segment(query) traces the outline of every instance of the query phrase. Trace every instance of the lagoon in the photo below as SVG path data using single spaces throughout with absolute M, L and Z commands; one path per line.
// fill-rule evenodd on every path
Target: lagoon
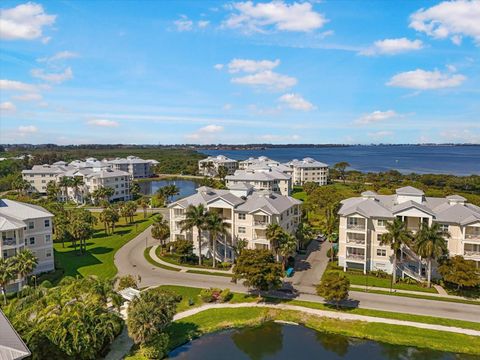
M 172 197 L 171 200 L 174 201 L 191 195 L 196 193 L 196 189 L 199 185 L 195 181 L 189 180 L 182 180 L 184 179 L 175 180 L 159 180 L 145 181 L 139 182 L 140 189 L 140 193 L 144 195 L 150 195 L 154 194 L 160 188 L 169 185 L 173 185 L 177 186 L 179 190 L 179 194 Z

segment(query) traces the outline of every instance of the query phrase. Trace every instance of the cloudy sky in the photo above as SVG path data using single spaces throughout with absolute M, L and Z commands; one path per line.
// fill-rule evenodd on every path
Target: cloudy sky
M 139 143 L 158 144 L 181 143 L 379 143 L 457 142 L 480 143 L 480 1 L 274 1 L 270 2 L 176 1 L 61 1 L 25 2 L 3 0 L 0 4 L 0 143 Z

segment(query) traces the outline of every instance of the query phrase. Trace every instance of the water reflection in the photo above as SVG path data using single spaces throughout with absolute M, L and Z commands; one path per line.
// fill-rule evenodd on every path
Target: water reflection
M 322 346 L 326 350 L 333 352 L 341 357 L 347 354 L 349 349 L 349 338 L 345 336 L 332 334 L 328 333 L 318 332 L 316 334 L 316 339 Z
M 150 195 L 154 194 L 160 188 L 169 185 L 173 185 L 177 186 L 179 190 L 179 194 L 172 197 L 172 202 L 177 200 L 191 195 L 195 193 L 198 186 L 198 184 L 191 180 L 154 180 L 152 181 L 145 181 L 139 182 L 140 193 L 144 195 Z
M 260 360 L 273 355 L 281 350 L 283 346 L 283 339 L 282 326 L 272 322 L 260 327 L 242 329 L 233 333 L 231 337 L 236 346 L 252 360 Z

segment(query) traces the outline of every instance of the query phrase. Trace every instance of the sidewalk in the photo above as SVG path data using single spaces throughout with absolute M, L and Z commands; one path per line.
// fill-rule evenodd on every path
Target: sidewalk
M 480 331 L 471 329 L 464 329 L 462 328 L 408 321 L 353 314 L 315 309 L 292 305 L 284 304 L 247 303 L 230 304 L 224 303 L 219 304 L 208 304 L 176 314 L 173 319 L 175 321 L 180 320 L 187 317 L 210 309 L 227 308 L 258 307 L 298 311 L 316 316 L 331 318 L 341 320 L 361 321 L 365 322 L 389 324 L 394 325 L 409 326 L 418 328 L 456 333 L 480 337 Z
M 228 270 L 222 270 L 205 268 L 197 267 L 182 266 L 174 264 L 164 261 L 157 256 L 156 254 L 156 250 L 158 246 L 157 244 L 150 249 L 149 255 L 154 261 L 166 266 L 178 269 L 182 272 L 186 272 L 190 270 L 202 271 L 214 273 L 231 274 L 233 273 L 232 269 Z

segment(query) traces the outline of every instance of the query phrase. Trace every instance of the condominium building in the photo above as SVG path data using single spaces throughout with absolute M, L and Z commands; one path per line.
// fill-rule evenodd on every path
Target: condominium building
M 254 165 L 267 166 L 279 165 L 280 163 L 265 156 L 261 156 L 257 158 L 251 157 L 238 163 L 238 167 L 240 170 L 244 170 Z
M 210 156 L 206 158 L 199 161 L 198 164 L 198 169 L 200 174 L 206 176 L 218 176 L 218 169 L 223 166 L 227 169 L 227 174 L 232 175 L 238 167 L 238 162 L 223 155 L 216 156 Z
M 269 249 L 270 245 L 266 235 L 266 230 L 269 224 L 276 223 L 289 233 L 294 234 L 300 221 L 301 212 L 300 207 L 301 202 L 291 197 L 278 194 L 267 191 L 253 191 L 252 187 L 247 184 L 240 186 L 238 184 L 229 190 L 220 190 L 207 187 L 200 187 L 195 194 L 175 202 L 169 205 L 171 240 L 186 239 L 193 241 L 196 255 L 198 254 L 199 242 L 197 230 L 181 232 L 181 221 L 185 219 L 185 214 L 188 207 L 203 204 L 208 211 L 218 213 L 229 226 L 228 235 L 225 237 L 219 236 L 216 256 L 223 261 L 231 259 L 233 255 L 232 246 L 235 246 L 239 239 L 247 239 L 247 247 L 251 249 Z M 208 249 L 209 236 L 208 231 L 202 231 L 202 253 L 207 256 L 212 256 Z M 225 246 L 226 246 L 227 259 L 224 258 Z
M 298 185 L 302 186 L 307 182 L 314 182 L 320 185 L 326 185 L 328 181 L 329 168 L 327 164 L 317 161 L 312 158 L 308 157 L 301 160 L 295 159 L 285 164 L 287 166 L 293 169 L 292 179 L 294 185 Z
M 31 250 L 38 260 L 38 264 L 34 272 L 36 274 L 54 270 L 54 256 L 52 244 L 52 240 L 53 214 L 38 206 L 6 199 L 0 199 L 0 232 L 1 236 L 0 249 L 0 256 L 5 259 L 14 256 L 19 252 L 26 248 Z M 26 280 L 19 276 L 7 286 L 8 291 L 16 291 L 20 290 Z
M 75 168 L 62 162 L 61 164 L 57 164 L 50 165 L 46 164 L 42 165 L 35 165 L 29 170 L 22 170 L 22 178 L 27 181 L 31 184 L 31 190 L 43 194 L 45 194 L 47 190 L 47 184 L 51 181 L 57 181 L 58 176 L 60 176 L 66 172 Z
M 461 255 L 466 259 L 475 261 L 480 267 L 480 207 L 468 203 L 465 198 L 457 195 L 452 195 L 445 198 L 426 197 L 424 192 L 411 186 L 396 189 L 396 195 L 379 195 L 371 191 L 362 192 L 361 197 L 350 198 L 342 201 L 339 213 L 340 218 L 339 233 L 339 265 L 348 268 L 359 268 L 365 271 L 376 270 L 382 270 L 390 273 L 394 271 L 392 261 L 393 252 L 389 246 L 380 246 L 381 235 L 386 233 L 386 223 L 400 217 L 405 222 L 408 229 L 415 233 L 424 224 L 437 223 L 452 236 L 446 238 L 450 256 Z M 423 279 L 426 269 L 426 263 L 405 245 L 401 251 L 396 271 L 400 274 L 409 276 L 419 280 Z
M 144 160 L 138 157 L 134 156 L 129 156 L 126 158 L 118 158 L 111 160 L 102 160 L 107 164 L 114 170 L 124 171 L 129 173 L 135 178 L 147 178 L 152 176 L 152 165 L 158 164 L 158 161 L 154 160 Z
M 244 170 L 238 170 L 232 175 L 230 175 L 225 178 L 227 187 L 242 183 L 246 183 L 252 185 L 255 190 L 265 190 L 279 193 L 286 196 L 290 195 L 292 188 L 292 181 L 291 176 L 279 171 L 275 168 L 266 166 L 262 167 L 258 165 L 254 165 Z

